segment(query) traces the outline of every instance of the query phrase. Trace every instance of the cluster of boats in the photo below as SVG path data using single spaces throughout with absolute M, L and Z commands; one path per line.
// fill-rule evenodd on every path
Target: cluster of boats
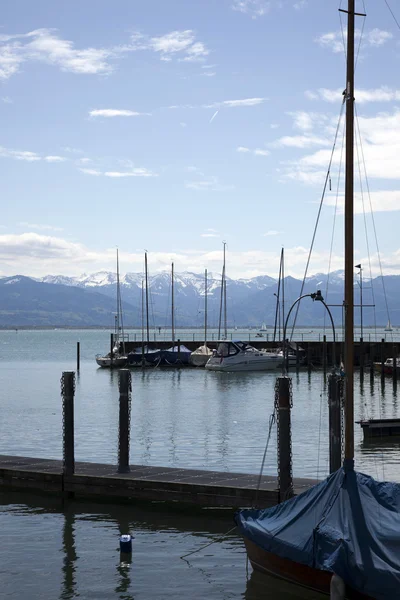
M 208 370 L 233 372 L 238 371 L 266 371 L 282 368 L 285 359 L 293 366 L 300 361 L 291 349 L 285 358 L 283 350 L 274 351 L 263 349 L 257 349 L 246 342 L 222 340 L 218 342 L 216 350 L 211 350 L 206 343 L 192 352 L 185 345 L 175 345 L 165 350 L 142 347 L 128 353 L 123 352 L 125 346 L 122 342 L 117 344 L 112 351 L 105 356 L 96 355 L 96 361 L 99 366 L 107 368 L 136 367 L 182 366 L 204 367 Z

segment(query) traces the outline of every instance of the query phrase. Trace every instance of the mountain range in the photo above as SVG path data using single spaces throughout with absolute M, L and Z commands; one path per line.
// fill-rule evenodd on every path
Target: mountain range
M 116 287 L 117 277 L 115 273 L 102 271 L 89 275 L 74 277 L 48 275 L 39 279 L 20 275 L 0 278 L 0 327 L 36 327 L 53 326 L 76 327 L 113 326 L 116 309 Z M 247 279 L 227 279 L 227 318 L 229 326 L 258 327 L 263 323 L 272 326 L 275 320 L 278 284 L 275 278 L 266 275 Z M 396 316 L 400 307 L 400 276 L 387 276 L 363 282 L 363 321 L 365 325 L 386 325 L 388 318 L 388 306 L 392 323 L 396 324 Z M 204 320 L 205 283 L 203 275 L 186 272 L 174 274 L 175 322 L 177 327 L 202 327 Z M 169 327 L 171 320 L 171 276 L 168 271 L 149 276 L 149 321 L 152 326 Z M 307 278 L 304 284 L 303 294 L 310 294 L 320 289 L 326 302 L 330 307 L 336 326 L 340 326 L 342 321 L 343 285 L 344 278 L 342 270 L 329 274 L 318 274 Z M 125 326 L 140 326 L 142 317 L 142 273 L 128 273 L 120 278 L 120 285 Z M 307 299 L 302 301 L 297 320 L 299 326 L 322 326 L 327 317 L 323 304 Z M 209 274 L 207 288 L 209 328 L 218 326 L 220 307 L 221 276 Z M 302 281 L 291 277 L 285 277 L 283 298 L 281 286 L 280 303 L 280 313 L 283 301 L 286 313 L 301 291 Z M 359 283 L 355 279 L 355 304 L 359 303 L 360 293 Z M 359 322 L 360 306 L 355 309 L 355 323 Z

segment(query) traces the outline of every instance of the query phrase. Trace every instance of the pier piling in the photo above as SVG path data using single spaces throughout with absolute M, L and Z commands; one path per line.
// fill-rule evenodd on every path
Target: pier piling
M 324 333 L 323 338 L 322 359 L 323 367 L 324 372 L 326 372 L 327 366 L 327 349 L 326 336 Z
M 396 388 L 397 386 L 397 346 L 393 342 L 392 346 L 393 366 L 393 375 L 392 373 L 393 381 L 393 387 Z
M 80 367 L 80 343 L 78 340 L 77 345 L 77 370 L 79 373 Z
M 340 392 L 341 378 L 335 373 L 329 374 L 328 383 L 329 422 L 329 451 L 330 473 L 337 471 L 341 465 L 341 417 Z
M 131 372 L 127 369 L 121 369 L 119 372 L 119 436 L 118 459 L 118 473 L 126 473 L 130 472 L 129 461 L 130 429 L 130 424 L 131 400 L 130 396 L 131 392 Z
M 293 495 L 292 460 L 291 435 L 291 409 L 292 403 L 291 382 L 291 378 L 286 377 L 277 378 L 275 390 L 276 394 L 275 399 L 277 411 L 277 425 L 278 463 L 278 474 L 279 494 L 280 502 L 284 501 Z
M 114 337 L 112 332 L 110 335 L 110 351 L 111 363 L 111 367 L 113 366 L 114 352 L 113 353 L 114 343 Z
M 75 372 L 62 372 L 61 389 L 63 409 L 63 475 L 73 475 L 75 470 L 74 447 L 74 405 L 75 383 Z
M 380 347 L 381 353 L 381 378 L 384 379 L 384 369 L 385 355 L 384 348 L 385 344 L 385 340 L 383 337 L 381 340 L 381 349 Z
M 363 376 L 364 372 L 365 357 L 364 356 L 364 342 L 363 337 L 360 337 L 360 350 L 359 348 L 360 356 L 359 360 L 360 366 L 360 375 Z

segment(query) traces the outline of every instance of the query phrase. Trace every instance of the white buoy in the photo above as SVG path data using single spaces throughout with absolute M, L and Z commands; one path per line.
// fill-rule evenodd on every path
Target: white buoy
M 338 576 L 334 574 L 331 579 L 330 584 L 330 600 L 345 600 L 345 596 L 346 588 L 344 581 Z
M 130 554 L 132 551 L 132 536 L 128 534 L 126 534 L 120 536 L 120 552 L 126 554 Z

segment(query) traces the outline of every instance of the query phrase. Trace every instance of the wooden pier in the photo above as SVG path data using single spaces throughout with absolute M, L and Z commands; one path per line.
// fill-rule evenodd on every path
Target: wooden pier
M 81 497 L 89 497 L 100 502 L 111 499 L 159 501 L 204 507 L 235 508 L 251 506 L 266 507 L 276 505 L 279 501 L 278 482 L 276 477 L 263 476 L 257 493 L 258 475 L 250 474 L 136 465 L 130 465 L 130 472 L 122 474 L 117 472 L 117 467 L 110 464 L 101 464 L 85 462 L 75 462 L 75 474 L 69 475 L 63 474 L 63 462 L 59 460 L 0 455 L 0 490 L 27 490 L 34 492 Z M 294 479 L 294 491 L 297 495 L 309 488 L 317 482 L 311 479 Z

